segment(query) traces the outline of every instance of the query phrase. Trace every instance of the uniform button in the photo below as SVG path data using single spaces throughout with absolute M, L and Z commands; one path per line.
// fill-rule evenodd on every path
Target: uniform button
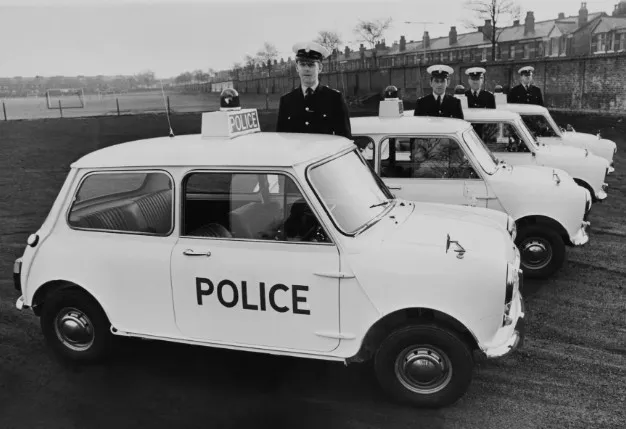
M 307 107 L 305 107 L 305 110 L 307 111 L 310 109 Z
M 305 122 L 305 125 L 309 125 L 309 122 Z

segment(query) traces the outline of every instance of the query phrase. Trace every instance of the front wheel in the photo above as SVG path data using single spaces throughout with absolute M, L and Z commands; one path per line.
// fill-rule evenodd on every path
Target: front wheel
M 546 226 L 540 225 L 529 225 L 521 228 L 518 232 L 516 239 L 516 244 L 520 252 L 521 262 L 521 267 L 524 273 L 524 277 L 531 278 L 546 278 L 552 275 L 563 265 L 565 258 L 565 244 L 562 237 L 555 231 Z
M 110 348 L 112 337 L 110 330 L 110 324 L 104 312 L 98 303 L 86 293 L 76 289 L 68 289 L 53 293 L 44 303 L 40 321 L 42 331 L 46 341 L 53 351 L 65 359 L 80 362 L 94 362 L 104 358 Z
M 426 408 L 438 408 L 452 404 L 465 394 L 471 381 L 474 362 L 470 348 L 455 332 L 433 325 L 412 325 L 392 332 L 381 344 L 376 354 L 374 365 L 377 378 L 383 390 L 398 401 Z

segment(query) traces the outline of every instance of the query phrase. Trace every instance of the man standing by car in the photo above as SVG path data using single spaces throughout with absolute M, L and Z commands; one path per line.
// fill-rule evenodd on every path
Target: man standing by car
M 469 108 L 487 108 L 494 109 L 496 108 L 494 95 L 490 92 L 483 89 L 485 69 L 480 67 L 473 67 L 466 70 L 465 74 L 468 76 L 468 81 L 470 88 L 469 90 L 465 92 Z
M 510 90 L 507 96 L 507 103 L 528 104 L 534 104 L 544 106 L 541 90 L 533 84 L 533 80 L 534 68 L 531 66 L 526 66 L 519 69 L 518 72 L 521 76 L 519 85 L 517 85 Z
M 430 85 L 433 90 L 432 94 L 419 98 L 414 111 L 414 116 L 428 116 L 449 117 L 453 118 L 464 119 L 461 103 L 458 99 L 453 96 L 446 94 L 446 89 L 449 83 L 448 76 L 453 73 L 453 69 L 445 65 L 435 65 L 428 67 L 427 72 L 431 75 L 430 80 Z
M 344 98 L 340 92 L 319 83 L 319 74 L 323 67 L 322 62 L 330 53 L 326 48 L 315 42 L 296 43 L 292 48 L 296 55 L 296 69 L 300 77 L 301 85 L 280 98 L 278 116 L 276 128 L 276 132 L 313 133 L 339 135 L 352 139 L 348 108 Z

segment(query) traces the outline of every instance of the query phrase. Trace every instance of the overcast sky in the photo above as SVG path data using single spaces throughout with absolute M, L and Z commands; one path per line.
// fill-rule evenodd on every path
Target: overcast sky
M 297 41 L 313 39 L 320 30 L 337 31 L 352 49 L 360 45 L 352 30 L 359 19 L 393 18 L 393 27 L 384 35 L 389 46 L 403 34 L 409 40 L 421 40 L 424 24 L 405 24 L 405 21 L 430 21 L 427 25 L 431 37 L 447 36 L 450 26 L 456 25 L 459 33 L 467 30 L 461 23 L 474 15 L 464 7 L 465 0 L 283 0 L 276 1 L 206 0 L 0 0 L 0 76 L 98 75 L 133 74 L 150 68 L 159 77 L 173 77 L 184 71 L 230 68 L 234 62 L 242 61 L 246 54 L 255 54 L 265 41 L 274 43 L 283 57 L 294 56 L 291 47 Z M 581 2 L 574 0 L 528 0 L 519 2 L 523 10 L 522 23 L 527 11 L 533 11 L 536 21 L 555 18 L 560 11 L 568 15 L 577 15 Z M 587 1 L 588 12 L 604 11 L 610 15 L 618 0 Z

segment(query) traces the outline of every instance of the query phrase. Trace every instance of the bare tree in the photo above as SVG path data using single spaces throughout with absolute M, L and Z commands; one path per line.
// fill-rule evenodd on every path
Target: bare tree
M 248 54 L 244 57 L 244 61 L 245 67 L 249 69 L 250 71 L 254 71 L 255 68 L 258 63 L 258 59 Z
M 358 41 L 368 43 L 373 52 L 374 62 L 376 61 L 376 52 L 375 48 L 376 44 L 380 39 L 386 30 L 387 31 L 391 26 L 392 18 L 390 17 L 384 20 L 379 19 L 371 21 L 366 21 L 360 20 L 353 30 L 359 37 Z
M 343 42 L 341 38 L 337 32 L 329 31 L 319 31 L 318 36 L 314 41 L 325 47 L 332 53 L 328 58 L 329 66 L 330 66 L 332 59 L 332 54 Z
M 491 60 L 495 62 L 496 56 L 496 45 L 503 29 L 499 25 L 505 17 L 512 19 L 519 18 L 522 12 L 521 7 L 517 4 L 515 0 L 466 0 L 465 7 L 475 12 L 475 18 L 484 22 L 484 20 L 491 20 L 492 26 L 489 36 L 492 47 Z M 465 20 L 465 25 L 469 27 L 475 28 L 478 26 Z
M 263 48 L 258 51 L 257 56 L 258 60 L 265 64 L 266 64 L 268 72 L 268 76 L 271 77 L 272 67 L 274 62 L 278 57 L 278 51 L 274 44 L 265 41 Z

